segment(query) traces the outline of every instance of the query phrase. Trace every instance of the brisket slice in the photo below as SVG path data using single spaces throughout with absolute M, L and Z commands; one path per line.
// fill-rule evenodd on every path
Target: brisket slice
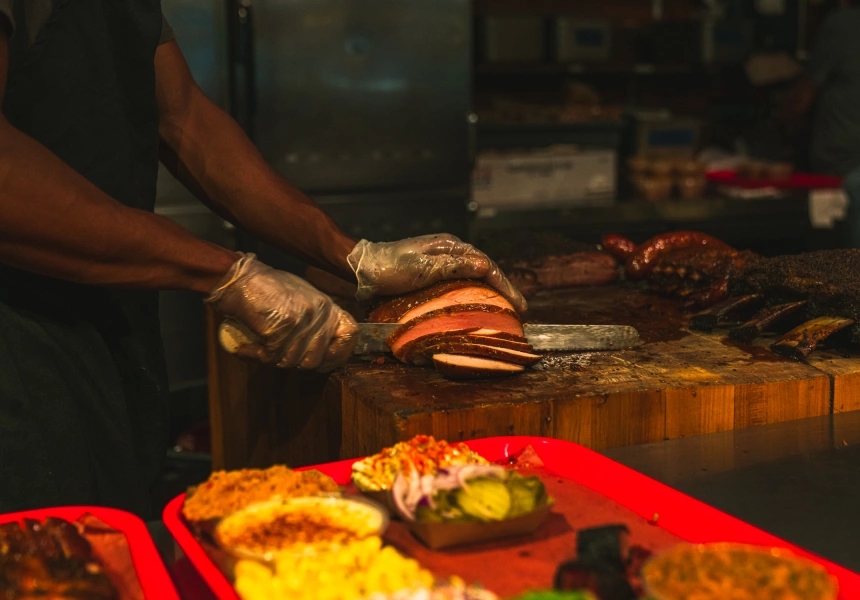
M 477 331 L 466 330 L 462 331 L 443 332 L 427 335 L 414 340 L 400 348 L 397 358 L 403 362 L 419 365 L 420 364 L 431 364 L 433 352 L 429 349 L 435 348 L 442 344 L 474 344 L 512 350 L 532 354 L 534 349 L 522 337 L 518 340 L 511 336 L 477 335 Z
M 398 319 L 397 323 L 406 323 L 427 313 L 452 306 L 465 305 L 484 305 L 513 310 L 513 306 L 494 289 L 484 286 L 472 286 L 450 291 L 436 298 L 431 299 L 410 309 Z
M 398 323 L 409 312 L 429 302 L 462 290 L 466 290 L 465 296 L 474 295 L 479 296 L 483 294 L 489 297 L 498 294 L 495 289 L 479 281 L 473 280 L 453 280 L 439 283 L 400 297 L 386 300 L 374 308 L 368 315 L 368 321 L 375 323 Z M 463 296 L 455 294 L 450 298 L 455 299 Z
M 519 316 L 508 301 L 493 288 L 483 283 L 469 280 L 443 282 L 403 297 L 386 301 L 371 312 L 368 319 L 374 322 L 398 323 L 399 327 L 387 340 L 394 355 L 402 362 L 412 364 L 434 364 L 445 375 L 456 378 L 472 378 L 522 372 L 526 366 L 538 362 L 540 358 L 524 338 L 523 329 Z
M 470 379 L 511 375 L 521 373 L 525 370 L 525 366 L 486 358 L 448 354 L 438 354 L 433 357 L 434 365 L 437 371 L 446 377 L 453 379 Z
M 533 365 L 540 361 L 542 357 L 531 352 L 483 344 L 442 341 L 433 346 L 427 347 L 422 355 L 432 360 L 432 357 L 441 354 L 451 354 L 465 356 L 483 357 L 506 362 L 528 366 Z M 429 364 L 430 360 L 420 362 L 420 364 Z
M 471 335 L 494 338 L 529 344 L 528 343 L 527 339 L 523 336 L 506 333 L 496 330 L 486 328 L 482 328 L 471 332 Z
M 479 305 L 457 305 L 428 312 L 402 325 L 387 340 L 394 355 L 399 358 L 400 351 L 407 343 L 428 335 L 468 329 L 488 329 L 523 338 L 523 329 L 519 317 L 515 311 L 501 307 L 477 304 Z

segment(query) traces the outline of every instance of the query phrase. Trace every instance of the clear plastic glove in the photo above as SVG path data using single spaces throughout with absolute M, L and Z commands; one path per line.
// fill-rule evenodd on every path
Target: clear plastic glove
M 254 254 L 244 254 L 233 266 L 219 286 L 206 301 L 219 313 L 236 321 L 258 339 L 238 346 L 233 353 L 267 364 L 285 368 L 298 368 L 327 372 L 346 362 L 351 355 L 357 341 L 357 325 L 351 316 L 336 305 L 331 299 L 297 276 L 274 269 L 258 261 Z
M 364 240 L 360 241 L 348 256 L 348 262 L 355 273 L 358 284 L 357 300 L 364 300 L 376 295 L 399 295 L 429 286 L 443 280 L 460 279 L 481 279 L 496 289 L 507 298 L 518 312 L 524 312 L 527 308 L 526 300 L 508 280 L 493 260 L 472 246 L 449 234 L 437 234 L 405 239 L 400 241 L 375 243 Z

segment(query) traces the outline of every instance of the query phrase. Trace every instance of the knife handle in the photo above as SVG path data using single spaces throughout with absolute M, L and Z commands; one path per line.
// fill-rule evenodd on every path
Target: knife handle
M 227 319 L 220 324 L 218 331 L 218 339 L 223 349 L 230 354 L 237 354 L 240 347 L 260 343 L 259 337 L 242 324 L 234 319 Z

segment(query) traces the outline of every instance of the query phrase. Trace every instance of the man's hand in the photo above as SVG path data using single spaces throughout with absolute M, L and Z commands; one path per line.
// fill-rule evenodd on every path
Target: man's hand
M 397 242 L 373 243 L 362 239 L 348 256 L 348 261 L 356 276 L 358 284 L 357 298 L 361 300 L 376 295 L 397 295 L 423 288 L 443 280 L 458 279 L 481 279 L 499 291 L 521 313 L 527 309 L 527 302 L 508 280 L 493 260 L 472 246 L 451 235 L 439 234 L 406 239 Z
M 261 341 L 240 346 L 235 353 L 268 364 L 285 368 L 299 367 L 307 370 L 329 371 L 344 363 L 350 357 L 356 343 L 357 325 L 350 315 L 333 303 L 331 299 L 297 276 L 271 268 L 256 260 L 253 254 L 245 254 L 229 271 L 221 284 L 207 300 L 219 313 L 236 320 L 257 336 Z

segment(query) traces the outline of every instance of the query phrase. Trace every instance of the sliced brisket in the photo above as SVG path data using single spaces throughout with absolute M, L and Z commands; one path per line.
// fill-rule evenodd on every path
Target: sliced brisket
M 492 287 L 477 281 L 451 281 L 438 284 L 404 297 L 386 301 L 371 312 L 370 320 L 376 322 L 399 323 L 400 327 L 387 339 L 394 356 L 404 363 L 420 365 L 435 364 L 443 374 L 458 378 L 517 373 L 540 360 L 526 340 L 520 318 L 509 302 Z
M 477 357 L 448 354 L 438 354 L 433 357 L 434 366 L 441 374 L 452 379 L 471 379 L 487 377 L 494 377 L 518 374 L 525 370 L 524 366 L 497 360 Z
M 424 336 L 467 329 L 489 328 L 513 336 L 523 337 L 523 329 L 519 317 L 515 311 L 503 307 L 480 305 L 461 305 L 451 306 L 426 313 L 404 324 L 388 338 L 388 344 L 397 358 L 400 351 L 408 343 Z

